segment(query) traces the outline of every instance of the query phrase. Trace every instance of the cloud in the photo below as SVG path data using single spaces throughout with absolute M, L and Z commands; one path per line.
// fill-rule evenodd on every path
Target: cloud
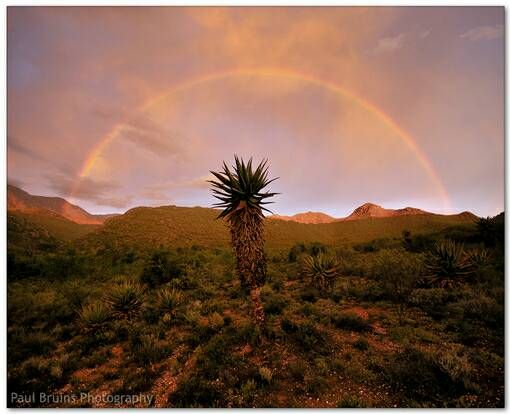
M 67 175 L 49 175 L 47 178 L 49 183 L 49 187 L 55 191 L 60 195 L 64 197 L 70 197 L 93 202 L 99 205 L 108 206 L 119 208 L 126 207 L 132 201 L 133 197 L 128 195 L 112 195 L 113 192 L 121 188 L 118 184 L 112 182 L 95 180 L 89 177 L 83 177 L 77 178 Z
M 423 39 L 427 37 L 431 34 L 431 30 L 429 29 L 425 30 L 424 30 L 419 33 L 420 40 L 421 39 Z
M 382 53 L 390 53 L 395 51 L 399 49 L 403 46 L 404 39 L 405 37 L 404 33 L 401 33 L 396 36 L 392 37 L 387 37 L 379 39 L 376 47 L 373 52 L 377 54 Z
M 53 167 L 55 167 L 60 171 L 64 173 L 71 173 L 75 170 L 72 166 L 64 163 L 60 160 L 51 159 L 42 154 L 29 146 L 25 145 L 22 141 L 17 138 L 17 136 L 9 135 L 7 141 L 8 151 L 13 151 L 17 153 L 27 157 L 34 161 L 38 161 L 40 162 L 49 164 Z
M 168 191 L 178 189 L 205 189 L 209 188 L 209 183 L 206 181 L 214 179 L 212 173 L 192 179 L 188 179 L 155 184 L 147 186 L 142 193 L 142 196 L 152 200 L 169 202 L 170 198 L 167 193 Z
M 492 26 L 479 26 L 472 29 L 460 35 L 460 38 L 467 39 L 472 41 L 485 40 L 492 40 L 500 37 L 503 35 L 504 31 L 503 25 L 499 24 Z
M 148 115 L 139 112 L 131 113 L 121 110 L 116 110 L 101 108 L 95 108 L 97 109 L 93 112 L 103 118 L 108 119 L 114 122 L 119 122 L 119 139 L 124 139 L 157 155 L 163 156 L 172 155 L 181 155 L 185 152 L 183 148 L 177 141 L 183 139 L 176 133 L 171 131 L 152 119 Z

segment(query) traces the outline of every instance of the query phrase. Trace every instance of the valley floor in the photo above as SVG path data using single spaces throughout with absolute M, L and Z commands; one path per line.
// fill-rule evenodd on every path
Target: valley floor
M 343 262 L 343 273 L 331 291 L 321 294 L 302 276 L 300 257 L 284 252 L 269 257 L 268 280 L 261 293 L 267 319 L 266 327 L 262 332 L 251 323 L 249 296 L 241 289 L 233 271 L 233 258 L 228 251 L 202 248 L 180 249 L 171 253 L 168 265 L 174 271 L 164 283 L 154 279 L 154 255 L 150 258 L 138 258 L 129 252 L 107 263 L 104 273 L 84 258 L 75 269 L 76 274 L 65 277 L 36 277 L 11 279 L 8 286 L 8 356 L 9 394 L 89 395 L 95 398 L 68 402 L 11 402 L 10 406 L 156 407 L 503 407 L 504 401 L 503 275 L 494 265 L 477 276 L 478 280 L 455 289 L 414 288 L 404 307 L 390 298 L 381 283 L 370 270 L 379 257 L 402 250 L 397 245 L 382 249 L 337 248 L 335 253 Z M 103 317 L 100 303 L 111 303 L 110 293 L 125 285 L 139 287 L 140 304 Z M 142 401 L 121 401 L 120 396 L 144 395 Z

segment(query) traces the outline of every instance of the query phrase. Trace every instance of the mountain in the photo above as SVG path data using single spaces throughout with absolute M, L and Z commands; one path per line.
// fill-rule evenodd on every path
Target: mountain
M 292 221 L 300 223 L 310 224 L 331 223 L 337 220 L 336 219 L 326 214 L 319 212 L 308 212 L 296 214 L 292 216 L 288 216 L 274 215 L 268 216 L 268 219 L 276 219 L 286 221 Z
M 32 195 L 25 191 L 17 187 L 8 184 L 7 189 L 7 209 L 10 211 L 15 211 L 33 214 L 41 213 L 44 215 L 49 211 L 57 214 L 69 220 L 79 224 L 103 224 L 106 219 L 115 216 L 115 214 L 105 215 L 94 215 L 89 213 L 80 207 L 70 203 L 64 199 L 59 197 L 49 197 Z
M 435 213 L 430 213 L 420 209 L 410 207 L 406 207 L 401 209 L 387 209 L 375 204 L 371 203 L 365 203 L 357 208 L 348 216 L 340 220 L 344 221 L 353 220 L 357 220 L 369 218 L 375 218 L 390 217 L 412 215 L 421 215 L 425 214 L 432 215 Z
M 349 216 L 342 218 L 335 218 L 323 213 L 315 212 L 300 213 L 292 216 L 284 216 L 276 215 L 268 216 L 269 219 L 288 221 L 309 224 L 330 223 L 337 222 L 361 220 L 365 219 L 382 218 L 423 215 L 432 216 L 444 216 L 442 215 L 428 212 L 417 208 L 407 207 L 400 209 L 387 209 L 372 203 L 365 203 L 354 210 Z M 465 215 L 469 219 L 476 219 L 477 217 L 473 214 L 469 212 L 464 212 L 459 214 Z

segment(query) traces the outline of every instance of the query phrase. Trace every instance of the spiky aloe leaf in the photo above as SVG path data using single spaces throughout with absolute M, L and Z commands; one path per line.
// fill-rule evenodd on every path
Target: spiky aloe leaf
M 240 209 L 247 208 L 252 210 L 257 214 L 262 216 L 262 210 L 270 212 L 264 205 L 271 203 L 265 200 L 277 194 L 262 190 L 278 178 L 268 179 L 268 171 L 267 160 L 263 160 L 254 171 L 251 158 L 247 163 L 235 155 L 235 165 L 229 168 L 225 162 L 223 164 L 223 170 L 219 172 L 211 171 L 216 180 L 207 181 L 212 184 L 212 194 L 220 201 L 213 206 L 223 208 L 223 210 L 217 218 L 223 218 Z

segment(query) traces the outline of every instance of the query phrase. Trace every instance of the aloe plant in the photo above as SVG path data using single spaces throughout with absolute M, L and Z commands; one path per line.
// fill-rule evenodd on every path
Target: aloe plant
M 437 242 L 432 250 L 425 258 L 425 266 L 427 273 L 426 280 L 432 285 L 442 287 L 454 287 L 464 282 L 469 275 L 473 273 L 473 268 L 472 263 L 469 257 L 465 252 L 462 244 L 449 240 Z
M 303 264 L 303 271 L 304 275 L 310 278 L 317 289 L 323 291 L 331 290 L 339 274 L 338 269 L 338 263 L 335 257 L 322 253 L 317 254 L 319 255 L 305 257 Z
M 268 173 L 267 160 L 263 160 L 256 168 L 253 168 L 251 157 L 247 163 L 235 156 L 235 165 L 230 169 L 224 161 L 222 171 L 218 172 L 210 171 L 216 179 L 211 181 L 213 195 L 220 201 L 214 205 L 223 209 L 217 218 L 224 218 L 229 225 L 233 250 L 236 258 L 236 269 L 242 286 L 249 289 L 253 307 L 253 316 L 256 324 L 263 325 L 265 317 L 264 312 L 260 299 L 260 288 L 264 285 L 266 277 L 266 259 L 264 251 L 264 218 L 263 211 L 270 211 L 264 206 L 269 203 L 267 199 L 277 194 L 263 190 L 275 179 L 268 179 Z
M 101 302 L 93 302 L 82 306 L 81 310 L 78 313 L 80 325 L 86 330 L 91 331 L 98 331 L 104 328 L 109 321 L 112 315 L 111 311 L 106 305 Z
M 157 303 L 158 307 L 162 312 L 170 314 L 174 313 L 178 305 L 182 303 L 183 297 L 182 293 L 175 289 L 164 288 L 159 290 L 157 294 Z
M 113 287 L 106 296 L 106 302 L 109 304 L 114 316 L 127 317 L 129 318 L 134 316 L 139 312 L 143 302 L 143 289 L 136 283 L 127 281 Z

